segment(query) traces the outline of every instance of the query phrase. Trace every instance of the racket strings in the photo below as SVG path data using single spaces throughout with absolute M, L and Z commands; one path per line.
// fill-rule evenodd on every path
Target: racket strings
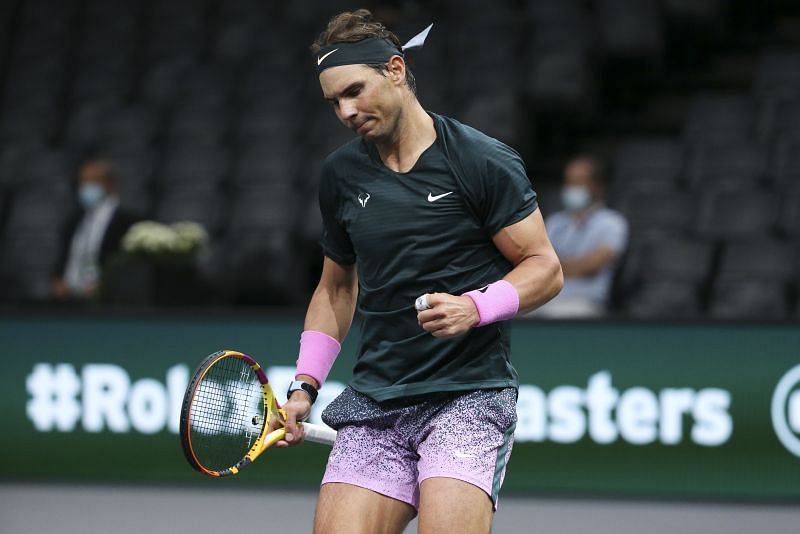
M 255 374 L 246 362 L 237 357 L 225 357 L 213 364 L 197 386 L 191 405 L 190 430 L 193 450 L 198 461 L 208 469 L 216 471 L 225 469 L 235 464 L 244 457 L 263 429 L 265 423 L 263 397 L 260 383 Z

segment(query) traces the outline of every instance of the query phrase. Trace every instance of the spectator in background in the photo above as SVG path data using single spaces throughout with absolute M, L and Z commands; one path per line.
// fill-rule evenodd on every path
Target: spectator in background
M 102 267 L 109 257 L 119 250 L 121 239 L 137 218 L 131 214 L 119 209 L 118 178 L 109 162 L 102 160 L 89 160 L 79 168 L 78 199 L 82 209 L 78 216 L 67 226 L 58 274 L 51 282 L 51 295 L 56 298 L 86 300 L 96 296 L 100 280 Z
M 562 202 L 564 210 L 547 217 L 545 225 L 554 248 L 560 259 L 565 280 L 563 289 L 557 297 L 532 314 L 537 317 L 564 318 L 597 317 L 605 315 L 615 269 L 627 246 L 629 230 L 627 221 L 621 214 L 606 207 L 604 201 L 606 178 L 606 168 L 604 162 L 595 156 L 582 155 L 572 159 L 565 168 L 562 192 Z

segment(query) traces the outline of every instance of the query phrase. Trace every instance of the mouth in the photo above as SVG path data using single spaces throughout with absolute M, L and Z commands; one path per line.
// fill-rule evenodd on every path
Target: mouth
M 368 119 L 355 126 L 354 130 L 355 129 L 357 133 L 361 133 L 367 130 L 366 126 L 370 123 L 372 119 Z

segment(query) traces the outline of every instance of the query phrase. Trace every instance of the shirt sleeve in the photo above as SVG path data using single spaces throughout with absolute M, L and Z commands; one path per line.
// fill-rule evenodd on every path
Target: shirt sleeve
M 482 171 L 482 184 L 481 191 L 483 200 L 479 215 L 481 219 L 483 226 L 489 235 L 494 235 L 501 229 L 520 221 L 532 213 L 537 207 L 537 196 L 533 190 L 522 159 L 518 153 L 504 144 L 497 142 L 489 150 Z
M 324 254 L 339 264 L 348 265 L 355 263 L 356 257 L 352 243 L 346 230 L 341 221 L 339 195 L 336 185 L 336 177 L 327 163 L 322 168 L 319 192 L 319 204 L 323 225 L 322 235 L 320 240 L 320 244 Z

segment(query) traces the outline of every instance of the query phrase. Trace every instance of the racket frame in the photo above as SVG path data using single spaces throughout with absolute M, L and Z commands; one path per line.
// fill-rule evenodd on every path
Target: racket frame
M 221 350 L 208 356 L 196 369 L 188 385 L 183 401 L 180 420 L 180 435 L 183 452 L 191 466 L 203 474 L 214 477 L 224 477 L 236 474 L 249 465 L 265 450 L 286 436 L 283 424 L 287 416 L 278 404 L 265 372 L 258 362 L 246 354 L 232 350 Z M 222 360 L 231 357 L 244 361 L 252 370 L 260 383 L 263 400 L 263 411 L 261 415 L 264 421 L 264 425 L 258 437 L 243 458 L 234 465 L 219 471 L 209 469 L 202 465 L 194 452 L 191 437 L 191 406 L 198 388 L 209 370 Z M 325 426 L 303 423 L 308 441 L 332 445 L 336 436 L 336 431 Z M 277 419 L 281 426 L 271 432 L 268 432 L 270 422 Z

